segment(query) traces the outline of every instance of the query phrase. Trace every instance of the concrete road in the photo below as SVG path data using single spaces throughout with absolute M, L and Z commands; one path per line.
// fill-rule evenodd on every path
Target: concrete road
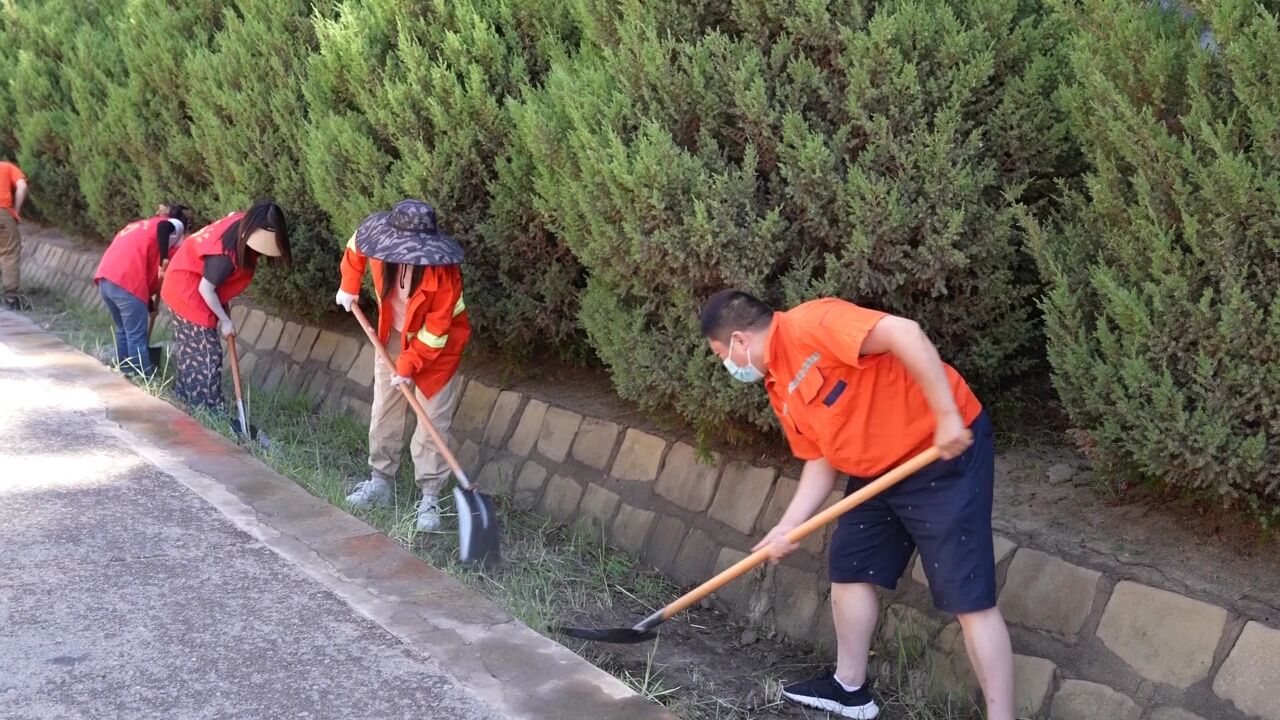
M 312 497 L 181 415 L 9 313 L 0 313 L 0 718 L 433 718 L 463 720 L 516 717 L 663 717 L 618 683 L 406 553 L 367 526 Z M 130 429 L 132 423 L 171 431 L 150 437 Z
M 234 525 L 231 521 L 102 426 L 93 394 L 35 374 L 16 361 L 0 337 L 0 716 L 8 718 L 440 718 L 478 720 L 499 717 L 482 702 L 463 691 L 436 665 L 351 608 Z

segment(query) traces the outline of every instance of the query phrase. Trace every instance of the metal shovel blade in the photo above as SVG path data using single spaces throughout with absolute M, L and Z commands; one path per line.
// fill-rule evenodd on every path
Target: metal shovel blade
M 554 631 L 573 638 L 590 641 L 620 644 L 637 644 L 652 639 L 656 636 L 656 632 L 639 630 L 632 628 L 617 628 L 595 629 L 587 628 L 555 627 Z
M 248 437 L 250 439 L 257 439 L 259 435 L 259 431 L 256 425 L 249 423 L 248 433 L 246 434 L 238 418 L 232 417 L 230 420 L 231 426 L 236 435 Z
M 455 485 L 454 495 L 459 525 L 459 548 L 461 563 L 468 565 L 479 565 L 487 567 L 496 565 L 500 559 L 500 529 L 496 509 L 491 498 L 473 489 L 467 490 Z
M 245 434 L 238 418 L 231 418 L 230 423 L 234 434 L 238 437 L 254 441 L 263 448 L 270 448 L 271 442 L 266 434 L 260 432 L 256 425 L 250 423 L 249 428 L 249 434 Z

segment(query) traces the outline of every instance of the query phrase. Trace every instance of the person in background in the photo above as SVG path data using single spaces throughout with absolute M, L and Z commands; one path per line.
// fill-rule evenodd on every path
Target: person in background
M 0 301 L 7 309 L 18 309 L 21 303 L 20 286 L 20 269 L 22 244 L 20 231 L 21 211 L 27 196 L 28 185 L 26 177 L 16 164 L 6 161 L 0 161 L 0 211 L 0 255 Z
M 234 324 L 229 315 L 227 304 L 247 289 L 253 279 L 261 256 L 287 269 L 291 266 L 288 226 L 283 208 L 269 200 L 261 200 L 246 211 L 233 213 L 196 232 L 180 246 L 170 262 L 162 282 L 161 297 L 173 314 L 173 335 L 172 353 L 176 375 L 175 388 L 179 398 L 192 407 L 219 412 L 224 408 L 221 373 L 223 354 L 219 336 L 229 337 L 235 334 Z
M 347 244 L 341 264 L 341 285 L 335 301 L 347 311 L 357 302 L 366 267 L 370 267 L 379 311 L 377 329 L 380 340 L 387 348 L 396 365 L 392 369 L 375 362 L 373 401 L 369 432 L 370 479 L 359 484 L 345 500 L 354 507 L 384 506 L 392 503 L 393 487 L 403 446 L 405 417 L 410 408 L 398 385 L 413 386 L 430 419 L 446 443 L 450 441 L 451 418 L 462 387 L 457 371 L 471 331 L 462 292 L 462 250 L 452 238 L 438 231 L 434 209 L 423 201 L 403 200 L 390 211 L 376 213 L 363 220 Z M 451 470 L 421 424 L 413 435 L 410 448 L 417 483 L 423 493 L 417 509 L 416 527 L 419 532 L 434 532 L 442 526 L 438 498 Z
M 879 607 L 877 587 L 893 590 L 917 546 L 936 608 L 957 616 L 970 660 L 985 696 L 988 720 L 1014 720 L 1012 651 L 1008 630 L 996 605 L 996 582 L 991 521 L 994 473 L 993 432 L 985 410 L 959 373 L 944 363 L 918 323 L 833 298 L 806 302 L 786 312 L 775 312 L 759 299 L 739 290 L 724 290 L 710 298 L 701 312 L 700 331 L 734 380 L 748 383 L 761 381 L 794 455 L 805 462 L 798 487 L 781 519 L 753 549 L 768 548 L 775 562 L 797 549 L 785 535 L 814 514 L 833 491 L 839 472 L 849 476 L 845 495 L 929 447 L 937 447 L 942 458 L 841 516 L 829 546 L 832 611 L 837 642 L 835 670 L 783 688 L 785 699 L 849 718 L 870 719 L 879 715 L 866 670 Z
M 161 205 L 164 211 L 152 217 L 130 223 L 118 232 L 103 255 L 94 277 L 105 306 L 113 321 L 117 364 L 126 375 L 141 374 L 149 379 L 155 371 L 148 349 L 151 316 L 162 277 L 162 270 L 181 243 L 187 228 L 195 224 L 191 209 L 179 204 Z

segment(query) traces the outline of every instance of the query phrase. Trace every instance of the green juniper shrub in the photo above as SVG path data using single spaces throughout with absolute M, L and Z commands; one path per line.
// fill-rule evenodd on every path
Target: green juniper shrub
M 1070 48 L 1072 77 L 1062 97 L 1089 168 L 1082 188 L 1069 190 L 1057 223 L 1033 226 L 1032 247 L 1049 288 L 1043 302 L 1048 346 L 1056 387 L 1087 449 L 1111 476 L 1160 479 L 1225 502 L 1251 506 L 1274 518 L 1280 481 L 1280 215 L 1280 79 L 1274 59 L 1280 55 L 1280 19 L 1256 1 L 1224 0 L 1201 18 L 1115 0 L 1092 0 L 1062 9 L 1079 29 Z

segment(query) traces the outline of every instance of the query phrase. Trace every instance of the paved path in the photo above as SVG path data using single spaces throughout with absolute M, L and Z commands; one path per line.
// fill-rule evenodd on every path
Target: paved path
M 188 419 L 146 395 L 12 315 L 0 312 L 0 718 L 433 718 L 467 720 L 513 717 L 661 717 L 612 679 L 515 622 L 487 602 L 409 556 L 372 529 L 316 500 Z M 160 443 L 129 429 L 129 416 L 148 416 L 139 423 L 169 429 Z M 467 655 L 473 640 L 483 649 L 487 630 L 524 639 Z M 568 690 L 555 675 L 558 662 L 575 682 Z M 260 482 L 246 485 L 244 468 L 250 467 Z M 234 476 L 219 485 L 218 465 Z

